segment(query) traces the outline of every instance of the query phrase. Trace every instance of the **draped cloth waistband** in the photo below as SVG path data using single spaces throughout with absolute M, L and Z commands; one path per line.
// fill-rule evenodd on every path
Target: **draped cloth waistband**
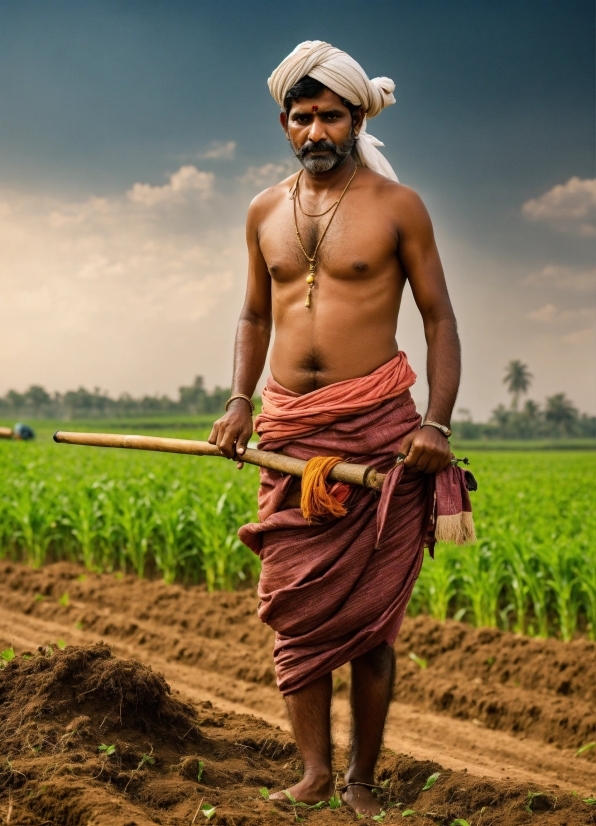
M 345 506 L 346 514 L 309 524 L 298 507 L 280 510 L 293 478 L 262 468 L 259 495 L 259 522 L 242 526 L 239 538 L 261 558 L 262 568 L 259 584 L 259 617 L 277 631 L 274 655 L 278 684 L 284 694 L 290 693 L 384 642 L 393 645 L 421 566 L 425 546 L 433 547 L 440 517 L 448 517 L 454 538 L 463 521 L 471 523 L 471 507 L 462 469 L 450 467 L 436 476 L 404 472 L 403 464 L 394 465 L 402 438 L 419 427 L 421 421 L 408 390 L 416 378 L 403 352 L 367 376 L 333 384 L 303 395 L 289 391 L 270 378 L 263 392 L 263 411 L 256 419 L 255 428 L 260 437 L 259 448 L 279 451 L 307 461 L 315 456 L 340 456 L 346 461 L 366 464 L 388 474 L 381 493 L 336 482 L 329 490 Z M 459 538 L 470 539 L 465 529 Z

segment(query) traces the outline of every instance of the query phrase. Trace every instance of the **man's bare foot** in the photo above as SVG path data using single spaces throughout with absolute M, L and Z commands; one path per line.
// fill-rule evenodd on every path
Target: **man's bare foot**
M 324 774 L 318 775 L 310 774 L 306 774 L 300 782 L 284 791 L 274 793 L 269 796 L 269 800 L 291 802 L 287 792 L 296 802 L 300 802 L 309 805 L 314 805 L 322 801 L 327 801 L 334 795 L 334 789 L 330 774 Z
M 370 788 L 360 785 L 348 785 L 342 793 L 342 800 L 360 816 L 369 817 L 380 814 L 382 807 Z

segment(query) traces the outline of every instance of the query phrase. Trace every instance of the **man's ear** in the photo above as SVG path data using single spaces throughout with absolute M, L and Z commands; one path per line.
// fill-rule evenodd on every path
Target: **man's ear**
M 361 130 L 364 120 L 365 116 L 365 112 L 364 107 L 361 106 L 352 113 L 352 119 L 354 132 L 357 137 Z

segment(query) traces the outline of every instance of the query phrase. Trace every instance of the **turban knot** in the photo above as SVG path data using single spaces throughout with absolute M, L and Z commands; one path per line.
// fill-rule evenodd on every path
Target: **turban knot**
M 358 140 L 357 150 L 359 163 L 397 182 L 397 176 L 389 163 L 376 147 L 385 145 L 366 131 L 366 120 L 376 116 L 386 107 L 396 102 L 393 94 L 395 83 L 387 77 L 369 78 L 360 65 L 346 53 L 322 41 L 305 41 L 297 46 L 274 71 L 268 80 L 269 91 L 282 109 L 285 95 L 299 80 L 308 75 L 318 81 L 341 97 L 356 106 L 363 106 L 366 116 Z

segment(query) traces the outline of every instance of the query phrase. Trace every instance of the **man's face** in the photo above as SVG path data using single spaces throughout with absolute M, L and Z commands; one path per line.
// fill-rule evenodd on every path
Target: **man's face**
M 281 113 L 280 120 L 286 132 L 296 156 L 307 170 L 314 173 L 327 172 L 339 166 L 351 153 L 363 119 L 362 110 L 358 110 L 353 116 L 339 96 L 327 88 L 317 98 L 301 98 L 293 102 L 289 115 Z

